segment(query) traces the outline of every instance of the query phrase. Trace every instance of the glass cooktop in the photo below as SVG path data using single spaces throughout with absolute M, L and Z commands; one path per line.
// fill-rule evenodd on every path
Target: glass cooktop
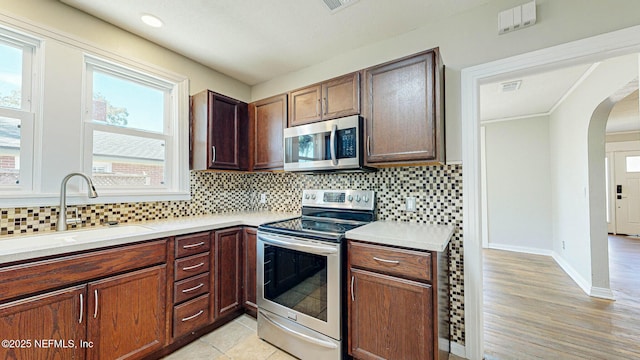
M 346 231 L 350 230 L 362 225 L 362 223 L 347 223 L 314 219 L 301 217 L 283 221 L 269 223 L 261 225 L 259 229 L 282 234 L 322 240 L 338 242 L 342 240 Z

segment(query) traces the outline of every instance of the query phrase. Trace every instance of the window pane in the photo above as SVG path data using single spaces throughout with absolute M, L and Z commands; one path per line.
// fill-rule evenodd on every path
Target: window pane
M 627 156 L 626 159 L 626 172 L 640 172 L 640 156 Z
M 21 134 L 20 133 L 20 120 L 8 118 L 0 117 L 0 185 L 15 185 L 19 183 L 20 172 L 19 167 L 20 145 Z
M 22 62 L 23 58 L 22 49 L 11 46 L 6 44 L 0 43 L 0 106 L 5 107 L 20 109 L 22 101 Z
M 92 177 L 97 187 L 154 187 L 163 186 L 165 174 L 165 141 L 163 140 L 99 131 L 93 131 L 93 152 Z
M 93 75 L 93 120 L 97 122 L 105 122 L 113 125 L 155 132 L 163 134 L 164 122 L 164 91 L 132 81 L 94 70 Z

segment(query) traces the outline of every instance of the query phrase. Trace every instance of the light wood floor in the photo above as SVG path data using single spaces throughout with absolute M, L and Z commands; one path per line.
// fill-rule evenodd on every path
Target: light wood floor
M 640 239 L 628 237 L 610 236 L 609 240 L 611 285 L 616 301 L 601 300 L 587 296 L 555 262 L 551 257 L 525 254 L 496 250 L 484 249 L 484 318 L 485 358 L 489 360 L 498 359 L 502 360 L 517 359 L 640 359 Z

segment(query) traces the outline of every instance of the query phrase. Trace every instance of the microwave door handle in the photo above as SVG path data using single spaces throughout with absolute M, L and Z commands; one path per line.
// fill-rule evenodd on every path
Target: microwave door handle
M 330 147 L 331 145 L 330 151 L 332 164 L 333 166 L 337 166 L 338 164 L 338 160 L 336 154 L 336 147 L 337 143 L 336 142 L 336 138 L 337 124 L 333 124 L 330 137 Z

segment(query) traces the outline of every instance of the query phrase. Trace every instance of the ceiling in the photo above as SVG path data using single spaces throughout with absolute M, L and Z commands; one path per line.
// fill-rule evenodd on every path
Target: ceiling
M 480 118 L 482 123 L 486 123 L 531 117 L 549 115 L 589 74 L 596 65 L 592 64 L 584 64 L 543 72 L 535 73 L 481 85 L 480 90 Z M 611 111 L 606 126 L 606 132 L 610 133 L 634 131 L 640 131 L 640 108 L 637 90 L 618 102 Z M 514 91 L 502 91 L 502 84 L 510 83 L 516 81 L 521 81 L 520 89 Z
M 350 5 L 332 13 L 322 0 L 100 0 L 59 0 L 62 2 L 195 60 L 209 67 L 249 85 L 254 85 L 285 74 L 322 62 L 342 53 L 411 31 L 433 21 L 457 14 L 487 3 L 492 0 L 351 0 Z M 152 28 L 142 23 L 139 16 L 146 13 L 154 15 L 165 23 L 162 28 Z

